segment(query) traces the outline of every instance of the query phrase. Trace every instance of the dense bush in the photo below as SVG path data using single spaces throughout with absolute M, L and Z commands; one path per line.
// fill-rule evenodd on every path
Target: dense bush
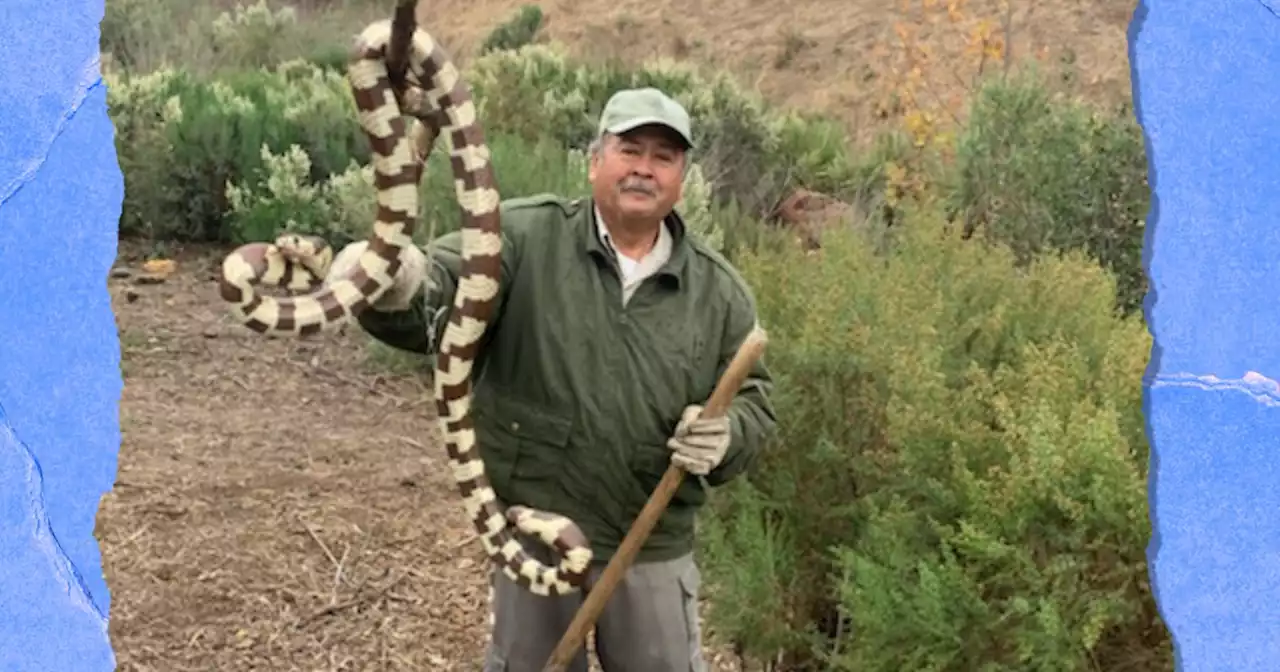
M 1169 649 L 1150 597 L 1144 554 L 1150 531 L 1145 487 L 1148 455 L 1141 414 L 1140 383 L 1151 341 L 1139 319 L 1114 315 L 1115 284 L 1108 274 L 1077 254 L 1040 258 L 1020 270 L 1010 249 L 967 244 L 927 215 L 909 220 L 886 258 L 846 235 L 831 236 L 818 257 L 805 260 L 789 249 L 741 254 L 738 266 L 756 290 L 763 323 L 771 330 L 770 363 L 777 376 L 781 433 L 753 475 L 717 494 L 713 515 L 704 517 L 702 557 L 712 584 L 712 628 L 736 640 L 757 659 L 783 657 L 797 669 L 882 670 L 997 670 L 1170 669 Z
M 293 61 L 271 70 L 252 70 L 213 80 L 200 80 L 182 72 L 167 69 L 137 77 L 107 73 L 110 109 L 117 128 L 117 149 L 126 184 L 126 203 L 120 228 L 124 234 L 145 232 L 157 237 L 202 240 L 233 240 L 237 236 L 226 228 L 228 182 L 261 177 L 264 148 L 280 154 L 294 144 L 306 151 L 310 161 L 310 179 L 317 181 L 345 171 L 352 160 L 366 164 L 369 154 L 368 144 L 355 121 L 355 108 L 343 75 Z
M 212 76 L 261 67 L 270 68 L 289 60 L 303 59 L 334 69 L 344 69 L 353 29 L 389 15 L 388 4 L 374 0 L 347 0 L 337 3 L 292 3 L 262 0 L 227 2 L 190 2 L 186 0 L 110 0 L 105 3 L 100 42 L 103 60 L 136 75 L 177 66 L 194 75 Z
M 968 120 L 957 141 L 955 169 L 947 176 L 947 195 L 952 207 L 963 214 L 968 229 L 1009 245 L 1023 263 L 1048 250 L 1083 249 L 1117 275 L 1120 302 L 1127 311 L 1139 309 L 1147 286 L 1141 263 L 1144 223 L 1151 193 L 1146 178 L 1146 161 L 1141 132 L 1129 110 L 1107 115 L 1078 102 L 1053 100 L 1037 80 L 1025 75 L 1008 81 L 995 80 L 979 90 L 971 102 Z

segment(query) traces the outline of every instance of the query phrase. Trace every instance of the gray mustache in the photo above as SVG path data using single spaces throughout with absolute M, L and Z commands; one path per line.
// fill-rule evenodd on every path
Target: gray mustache
M 629 181 L 623 183 L 621 186 L 621 191 L 626 192 L 633 192 L 653 196 L 654 194 L 654 189 L 645 182 Z

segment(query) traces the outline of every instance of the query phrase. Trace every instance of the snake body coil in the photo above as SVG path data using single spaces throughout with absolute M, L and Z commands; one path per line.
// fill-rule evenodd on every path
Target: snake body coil
M 220 292 L 236 319 L 254 331 L 305 335 L 326 331 L 350 320 L 389 290 L 402 264 L 400 252 L 413 244 L 412 237 L 419 209 L 418 186 L 424 163 L 415 154 L 402 104 L 429 128 L 450 141 L 450 161 L 462 214 L 462 264 L 450 318 L 440 340 L 434 379 L 436 409 L 454 476 L 468 514 L 489 557 L 508 578 L 537 595 L 556 595 L 580 590 L 593 554 L 582 532 L 566 517 L 512 505 L 504 515 L 489 482 L 478 449 L 471 409 L 472 396 L 471 371 L 498 294 L 501 267 L 500 202 L 488 150 L 470 91 L 447 54 L 429 34 L 414 25 L 409 40 L 403 92 L 395 89 L 387 64 L 394 31 L 405 27 L 384 19 L 369 25 L 357 36 L 347 71 L 362 127 L 371 144 L 378 206 L 373 236 L 352 274 L 323 282 L 332 254 L 327 244 L 317 238 L 284 235 L 273 244 L 253 243 L 234 250 L 223 262 Z M 531 556 L 514 534 L 513 526 L 554 548 L 561 559 L 557 567 L 547 566 Z M 285 285 L 314 293 L 284 298 L 267 297 L 254 290 L 254 285 Z

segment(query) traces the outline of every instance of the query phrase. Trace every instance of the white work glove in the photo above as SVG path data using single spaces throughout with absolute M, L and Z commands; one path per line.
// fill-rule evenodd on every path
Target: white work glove
M 671 461 L 689 473 L 704 476 L 717 467 L 725 457 L 730 445 L 730 421 L 727 415 L 712 419 L 698 418 L 704 407 L 697 405 L 690 405 L 685 409 L 679 422 L 667 444 L 668 448 L 673 451 Z
M 407 310 L 426 278 L 428 262 L 424 253 L 415 245 L 409 245 L 400 254 L 401 266 L 394 278 L 393 286 L 371 305 L 370 309 L 380 312 L 395 312 Z M 329 284 L 348 277 L 357 267 L 357 262 L 368 246 L 368 241 L 358 241 L 343 248 L 335 257 L 324 281 Z

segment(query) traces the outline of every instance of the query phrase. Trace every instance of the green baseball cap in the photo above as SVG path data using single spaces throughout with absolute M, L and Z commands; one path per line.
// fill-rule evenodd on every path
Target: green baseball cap
M 653 124 L 665 126 L 676 132 L 690 149 L 694 146 L 689 115 L 682 105 L 656 88 L 627 89 L 616 92 L 607 102 L 600 118 L 598 135 L 611 134 L 621 134 L 641 126 Z

